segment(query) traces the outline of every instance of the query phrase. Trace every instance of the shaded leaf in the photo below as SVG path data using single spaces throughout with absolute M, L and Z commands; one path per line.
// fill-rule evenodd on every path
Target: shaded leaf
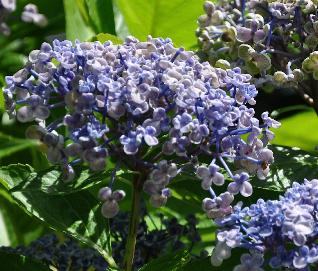
M 48 271 L 51 269 L 50 268 L 35 261 L 27 257 L 20 255 L 9 253 L 0 248 L 0 258 L 1 268 L 6 268 L 3 270 L 22 271 Z
M 265 181 L 258 180 L 257 178 L 253 178 L 252 182 L 255 189 L 266 190 L 274 191 L 282 193 L 294 182 L 303 182 L 304 178 L 311 179 L 318 178 L 318 157 L 297 148 L 293 148 L 273 145 L 269 147 L 274 153 L 275 162 L 271 165 L 269 174 Z
M 180 251 L 176 253 L 170 253 L 154 260 L 142 267 L 139 271 L 181 271 L 191 259 L 191 258 L 190 254 L 186 251 Z
M 39 144 L 35 141 L 24 139 L 15 138 L 11 136 L 0 133 L 0 159 L 7 156 L 11 155 L 16 152 L 21 151 L 21 150 L 36 146 Z

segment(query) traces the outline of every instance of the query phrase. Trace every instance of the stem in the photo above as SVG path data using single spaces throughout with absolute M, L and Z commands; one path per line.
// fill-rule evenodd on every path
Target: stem
M 139 222 L 140 214 L 140 209 L 142 192 L 143 180 L 142 176 L 138 176 L 138 178 L 134 180 L 133 185 L 133 191 L 132 206 L 129 227 L 129 231 L 126 243 L 126 249 L 124 259 L 123 267 L 125 271 L 132 271 L 133 269 L 133 265 L 136 242 L 137 232 Z

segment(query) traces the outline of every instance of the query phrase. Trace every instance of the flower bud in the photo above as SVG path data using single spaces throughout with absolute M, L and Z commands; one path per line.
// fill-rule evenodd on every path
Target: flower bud
M 109 200 L 112 195 L 112 191 L 111 188 L 107 187 L 104 187 L 100 189 L 98 194 L 98 198 L 102 201 L 106 201 Z
M 119 211 L 119 207 L 118 203 L 114 200 L 108 200 L 103 203 L 101 211 L 103 216 L 106 218 L 112 218 L 117 215 Z

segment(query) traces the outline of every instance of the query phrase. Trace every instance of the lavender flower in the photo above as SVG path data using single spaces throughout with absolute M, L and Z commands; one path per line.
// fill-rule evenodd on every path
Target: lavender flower
M 308 270 L 312 266 L 317 265 L 318 259 L 318 251 L 316 242 L 318 234 L 318 226 L 316 217 L 318 202 L 318 180 L 314 180 L 309 181 L 305 180 L 304 184 L 294 183 L 279 200 L 272 200 L 266 201 L 259 199 L 257 203 L 242 209 L 240 205 L 235 206 L 232 213 L 228 216 L 216 219 L 216 222 L 220 228 L 217 237 L 218 243 L 217 248 L 227 246 L 228 250 L 232 248 L 239 247 L 247 249 L 253 252 L 252 256 L 248 255 L 241 258 L 242 265 L 237 266 L 235 270 L 249 270 L 252 266 L 257 270 L 261 270 L 269 265 L 272 269 L 288 268 L 288 270 Z M 217 249 L 213 252 L 212 259 L 212 263 L 219 265 L 225 259 L 230 252 L 224 254 L 223 250 Z M 264 262 L 263 257 L 270 260 Z M 232 233 L 237 231 L 237 235 Z
M 240 68 L 224 69 L 211 67 L 207 62 L 200 63 L 194 53 L 180 48 L 175 48 L 170 39 L 150 38 L 145 42 L 141 42 L 132 37 L 128 37 L 123 45 L 114 45 L 110 42 L 75 42 L 54 40 L 53 45 L 44 42 L 40 49 L 32 51 L 25 67 L 12 76 L 6 77 L 7 85 L 4 90 L 5 101 L 9 115 L 23 122 L 38 122 L 37 126 L 32 125 L 27 132 L 27 136 L 41 141 L 47 148 L 47 155 L 50 162 L 60 165 L 67 182 L 77 175 L 72 166 L 78 163 L 84 163 L 93 171 L 105 170 L 107 157 L 112 157 L 125 169 L 140 173 L 144 190 L 150 195 L 150 202 L 157 207 L 164 205 L 172 194 L 167 186 L 175 177 L 186 172 L 196 172 L 196 176 L 202 180 L 202 188 L 208 191 L 214 197 L 213 206 L 206 209 L 210 217 L 223 216 L 231 211 L 232 195 L 228 192 L 219 196 L 215 196 L 214 185 L 223 186 L 227 177 L 233 179 L 237 187 L 229 190 L 233 195 L 238 191 L 247 196 L 253 192 L 244 170 L 263 178 L 268 174 L 269 166 L 273 161 L 272 152 L 265 146 L 274 137 L 269 129 L 280 126 L 266 114 L 262 116 L 265 123 L 260 123 L 254 116 L 254 110 L 247 106 L 255 104 L 257 91 L 254 85 L 250 84 L 251 76 L 241 72 Z M 110 197 L 104 200 L 103 212 L 109 218 L 118 212 L 118 203 Z M 202 161 L 207 156 L 212 158 L 208 166 Z M 174 153 L 178 156 L 174 163 L 168 160 Z M 113 171 L 112 183 L 116 177 L 116 170 Z M 230 169 L 228 162 L 232 163 L 235 172 Z M 248 141 L 243 140 L 242 136 L 248 134 Z M 221 171 L 221 167 L 226 170 L 226 175 Z M 237 172 L 241 174 L 242 178 L 236 176 Z

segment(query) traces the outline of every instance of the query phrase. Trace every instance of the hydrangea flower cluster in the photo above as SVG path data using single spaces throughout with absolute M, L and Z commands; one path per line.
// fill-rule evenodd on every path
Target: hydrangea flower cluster
M 108 267 L 108 265 L 104 258 L 95 250 L 91 248 L 84 248 L 80 246 L 80 244 L 73 240 L 68 238 L 62 242 L 58 238 L 55 234 L 48 234 L 34 241 L 27 246 L 18 246 L 14 248 L 8 247 L 0 247 L 0 251 L 19 255 L 23 255 L 40 262 L 51 268 L 61 271 L 76 270 L 86 270 L 105 271 Z
M 144 191 L 149 194 L 151 203 L 157 207 L 164 205 L 171 193 L 167 187 L 171 180 L 183 172 L 196 172 L 197 177 L 202 180 L 202 189 L 209 191 L 218 209 L 222 203 L 222 196 L 216 197 L 213 187 L 227 184 L 230 197 L 239 193 L 246 197 L 252 194 L 252 186 L 249 181 L 249 174 L 255 174 L 261 179 L 265 178 L 273 161 L 273 153 L 265 146 L 275 136 L 269 128 L 277 128 L 280 124 L 269 117 L 267 112 L 263 113 L 261 122 L 254 116 L 256 112 L 248 105 L 254 105 L 257 91 L 254 85 L 250 84 L 251 75 L 241 73 L 240 68 L 224 69 L 211 67 L 209 63 L 200 63 L 193 52 L 174 47 L 170 39 L 155 38 L 149 37 L 146 42 L 141 42 L 132 37 L 128 37 L 123 45 L 115 45 L 110 42 L 75 42 L 54 40 L 53 46 L 44 42 L 39 50 L 31 51 L 27 65 L 15 74 L 6 78 L 7 85 L 4 90 L 7 111 L 11 117 L 15 117 L 21 122 L 37 122 L 39 125 L 31 125 L 26 133 L 29 138 L 38 139 L 46 146 L 48 158 L 50 162 L 61 166 L 65 181 L 71 181 L 76 174 L 72 166 L 77 163 L 86 163 L 94 172 L 105 169 L 108 157 L 115 159 L 120 166 L 141 174 Z M 112 194 L 110 198 L 104 199 L 110 209 L 102 211 L 108 218 L 117 212 L 117 202 Z M 233 182 L 227 183 L 220 167 L 223 167 Z M 228 162 L 232 163 L 236 172 L 231 171 Z M 221 211 L 218 215 L 226 214 Z M 173 156 L 173 163 L 169 161 Z
M 249 207 L 242 208 L 241 204 L 236 205 L 231 214 L 223 218 L 219 218 L 215 220 L 220 229 L 217 234 L 217 244 L 212 254 L 212 264 L 216 265 L 220 265 L 224 259 L 229 258 L 231 254 L 231 249 L 239 247 L 249 250 L 251 254 L 246 254 L 241 257 L 241 265 L 237 266 L 235 270 L 263 270 L 262 268 L 269 267 L 276 269 L 286 268 L 289 270 L 311 270 L 310 267 L 317 266 L 318 260 L 318 248 L 317 244 L 318 230 L 317 214 L 318 210 L 318 180 L 314 179 L 310 181 L 306 179 L 303 184 L 295 183 L 277 200 L 273 200 L 265 201 L 260 199 Z M 254 269 L 249 268 L 254 265 Z
M 0 32 L 4 35 L 10 35 L 11 32 L 9 27 L 6 22 L 10 14 L 16 10 L 16 0 L 0 0 Z M 21 17 L 22 21 L 27 22 L 33 23 L 39 26 L 43 27 L 47 25 L 47 18 L 42 14 L 38 12 L 38 9 L 36 5 L 32 4 L 27 4 L 24 8 L 23 13 L 22 11 Z
M 318 18 L 316 13 L 317 7 L 317 1 L 305 0 L 281 1 L 257 1 L 253 0 L 233 1 L 225 1 L 221 0 L 215 5 L 207 0 L 204 5 L 205 14 L 199 17 L 197 33 L 198 39 L 201 49 L 200 54 L 203 59 L 208 60 L 217 67 L 241 67 L 243 71 L 251 74 L 255 77 L 253 83 L 258 86 L 264 86 L 274 88 L 290 88 L 296 91 L 311 105 L 318 111 L 317 97 L 312 89 L 315 84 L 312 80 L 317 80 L 318 71 L 316 67 L 318 62 L 314 56 L 317 54 L 318 38 Z

